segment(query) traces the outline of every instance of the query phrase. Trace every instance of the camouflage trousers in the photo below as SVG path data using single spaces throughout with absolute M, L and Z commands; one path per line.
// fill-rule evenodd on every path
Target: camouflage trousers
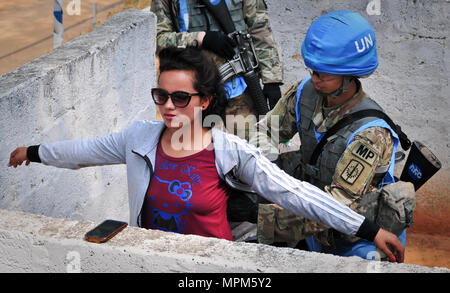
M 253 100 L 249 93 L 247 88 L 242 95 L 228 100 L 228 104 L 225 110 L 226 118 L 225 124 L 228 132 L 236 135 L 243 139 L 249 141 L 250 136 L 256 130 L 255 125 L 258 120 L 257 111 L 254 106 Z
M 293 242 L 302 240 L 319 232 L 329 229 L 329 227 L 310 220 L 296 215 L 289 211 L 282 208 L 275 204 L 259 204 L 258 211 L 258 216 L 257 233 L 258 243 L 267 244 L 272 244 L 278 242 Z

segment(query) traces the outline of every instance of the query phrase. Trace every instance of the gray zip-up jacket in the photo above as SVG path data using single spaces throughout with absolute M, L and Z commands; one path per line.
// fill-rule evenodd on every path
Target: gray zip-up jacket
M 288 175 L 262 155 L 259 149 L 234 135 L 228 134 L 216 128 L 212 128 L 212 137 L 214 146 L 216 166 L 219 175 L 223 180 L 227 174 L 231 174 L 264 198 L 298 215 L 320 222 L 348 235 L 354 235 L 372 241 L 378 231 L 378 227 L 311 184 L 300 181 Z M 155 163 L 156 150 L 159 139 L 165 126 L 162 121 L 137 121 L 125 130 L 101 138 L 87 139 L 78 139 L 45 144 L 40 145 L 36 150 L 40 160 L 43 164 L 64 168 L 76 169 L 91 166 L 113 164 L 126 164 L 130 215 L 130 226 L 140 226 L 140 214 L 153 171 Z

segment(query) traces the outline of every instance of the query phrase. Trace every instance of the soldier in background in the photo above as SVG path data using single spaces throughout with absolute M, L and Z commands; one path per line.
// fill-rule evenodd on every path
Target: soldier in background
M 300 136 L 301 145 L 299 152 L 292 152 L 281 157 L 281 166 L 288 173 L 299 179 L 307 181 L 324 190 L 332 197 L 374 220 L 388 230 L 395 233 L 404 245 L 406 241 L 406 227 L 412 224 L 412 212 L 415 204 L 414 189 L 411 183 L 401 182 L 395 183 L 394 174 L 395 153 L 399 140 L 398 136 L 384 120 L 374 117 L 366 117 L 340 129 L 335 135 L 329 137 L 315 165 L 309 163 L 315 147 L 328 130 L 341 120 L 344 115 L 358 111 L 370 109 L 382 110 L 380 106 L 364 92 L 360 79 L 369 75 L 375 71 L 378 65 L 375 34 L 369 23 L 356 12 L 346 11 L 335 11 L 320 17 L 310 26 L 302 46 L 302 56 L 311 76 L 291 87 L 272 110 L 258 123 L 259 131 L 250 142 L 260 147 L 269 159 L 274 160 L 278 158 L 278 142 L 291 139 L 297 132 Z M 367 259 L 374 255 L 375 248 L 373 243 L 355 238 L 349 238 L 324 226 L 299 217 L 273 204 L 268 203 L 259 205 L 258 224 L 258 239 L 260 243 L 271 244 L 281 242 L 293 247 L 300 240 L 312 235 L 306 240 L 309 250 L 328 252 L 343 256 L 356 255 Z M 384 190 L 384 198 L 406 196 L 396 203 L 402 206 L 379 206 L 380 190 Z M 400 213 L 407 211 L 402 224 L 395 220 L 396 209 Z M 273 117 L 278 118 L 279 126 L 271 123 Z M 385 185 L 390 188 L 382 189 Z
M 218 23 L 199 0 L 153 0 L 150 10 L 157 15 L 157 50 L 171 46 L 196 46 L 202 48 L 208 55 L 212 57 L 219 67 L 227 60 L 233 57 L 236 44 L 233 40 L 223 33 Z M 260 75 L 263 85 L 263 92 L 269 103 L 271 109 L 281 97 L 280 87 L 283 79 L 283 69 L 280 50 L 275 42 L 269 21 L 267 6 L 264 0 L 225 0 L 237 30 L 249 33 L 252 37 L 259 63 Z M 254 114 L 257 122 L 257 112 L 244 80 L 242 77 L 234 77 L 225 83 L 228 94 L 228 105 L 226 115 L 242 115 L 244 118 Z M 248 126 L 238 124 L 234 132 L 242 138 L 249 138 Z

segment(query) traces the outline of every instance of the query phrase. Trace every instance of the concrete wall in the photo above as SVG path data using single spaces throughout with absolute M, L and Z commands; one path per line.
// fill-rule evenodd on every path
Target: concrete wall
M 113 17 L 92 32 L 67 43 L 52 52 L 0 77 L 0 166 L 0 208 L 17 210 L 49 216 L 98 221 L 108 218 L 120 219 L 128 221 L 128 199 L 124 166 L 114 166 L 90 168 L 75 171 L 65 170 L 34 164 L 28 167 L 6 168 L 10 153 L 17 147 L 74 138 L 103 136 L 122 129 L 128 126 L 137 119 L 155 119 L 155 109 L 150 92 L 151 87 L 155 85 L 155 45 L 156 17 L 148 12 L 129 10 Z
M 172 272 L 191 273 L 275 273 L 313 272 L 332 273 L 338 272 L 403 273 L 450 273 L 447 268 L 432 268 L 414 265 L 369 261 L 354 257 L 340 257 L 285 248 L 278 248 L 266 245 L 235 242 L 191 235 L 183 235 L 167 232 L 128 227 L 106 243 L 96 244 L 83 240 L 84 234 L 95 226 L 93 222 L 58 219 L 12 211 L 0 210 L 0 249 L 2 253 L 0 259 L 0 272 L 123 272 L 134 273 L 141 272 L 164 273 Z
M 419 140 L 429 147 L 443 163 L 442 169 L 421 188 L 417 195 L 418 204 L 416 209 L 414 229 L 426 232 L 450 235 L 450 222 L 448 218 L 450 211 L 450 141 L 449 137 L 450 121 L 449 89 L 450 47 L 449 39 L 450 31 L 450 0 L 401 0 L 397 1 L 379 0 L 283 0 L 281 6 L 278 0 L 266 0 L 275 37 L 282 49 L 285 67 L 285 82 L 283 89 L 307 76 L 300 51 L 301 44 L 312 21 L 321 15 L 336 10 L 353 10 L 358 12 L 368 20 L 374 28 L 376 34 L 379 66 L 376 72 L 368 78 L 362 80 L 365 91 L 382 106 L 395 122 L 399 124 L 411 140 Z M 404 162 L 395 169 L 400 175 Z

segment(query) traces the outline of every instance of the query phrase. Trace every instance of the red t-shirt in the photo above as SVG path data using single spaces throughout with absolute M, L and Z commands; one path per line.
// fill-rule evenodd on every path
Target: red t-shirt
M 143 227 L 150 229 L 157 229 L 185 234 L 191 234 L 232 240 L 231 230 L 227 218 L 227 189 L 225 183 L 220 178 L 216 168 L 214 151 L 207 148 L 195 154 L 181 158 L 170 157 L 164 153 L 160 143 L 157 147 L 156 158 L 153 176 L 145 198 L 142 214 Z

